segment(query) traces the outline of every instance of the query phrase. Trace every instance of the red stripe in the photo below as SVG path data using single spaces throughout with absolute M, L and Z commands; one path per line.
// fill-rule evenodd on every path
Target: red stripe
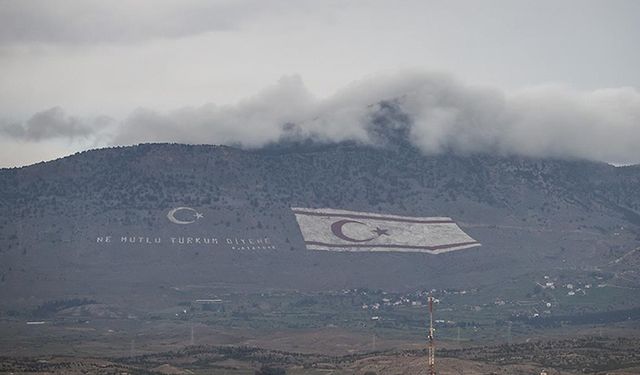
M 410 223 L 433 224 L 451 224 L 455 223 L 452 219 L 444 220 L 428 220 L 408 219 L 392 217 L 383 217 L 354 214 L 328 213 L 299 211 L 293 210 L 294 214 L 298 214 L 312 216 L 340 217 L 356 219 L 368 219 L 386 221 L 405 222 Z
M 313 245 L 330 247 L 349 248 L 395 248 L 410 249 L 433 250 L 437 250 L 451 248 L 460 246 L 476 244 L 481 244 L 477 241 L 475 241 L 456 243 L 443 245 L 427 246 L 413 246 L 409 245 L 389 244 L 335 244 L 312 241 L 305 241 L 305 245 Z

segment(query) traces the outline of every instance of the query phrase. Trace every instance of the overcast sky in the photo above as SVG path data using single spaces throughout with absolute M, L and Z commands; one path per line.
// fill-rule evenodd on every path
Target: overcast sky
M 113 1 L 0 0 L 0 166 L 18 166 L 60 157 L 82 149 L 153 141 L 232 143 L 255 147 L 281 138 L 284 124 L 296 124 L 302 133 L 332 140 L 356 139 L 367 143 L 366 124 L 380 101 L 393 100 L 412 122 L 415 143 L 428 153 L 451 147 L 480 152 L 493 150 L 537 156 L 581 157 L 616 163 L 640 163 L 640 1 L 605 0 L 379 1 L 236 0 L 232 1 L 167 0 Z

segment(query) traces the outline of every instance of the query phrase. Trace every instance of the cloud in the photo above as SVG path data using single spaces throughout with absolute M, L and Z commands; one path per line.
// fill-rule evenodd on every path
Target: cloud
M 150 141 L 170 141 L 192 143 L 238 144 L 248 147 L 259 147 L 291 135 L 294 130 L 296 138 L 311 138 L 327 142 L 350 140 L 370 144 L 384 144 L 394 137 L 400 137 L 427 153 L 445 152 L 515 154 L 540 157 L 581 158 L 618 163 L 640 163 L 640 93 L 634 88 L 623 88 L 582 91 L 560 86 L 541 86 L 508 93 L 495 88 L 466 85 L 443 73 L 405 72 L 372 77 L 353 83 L 329 98 L 319 99 L 307 91 L 299 77 L 285 77 L 277 84 L 233 106 L 220 107 L 209 105 L 197 108 L 188 108 L 163 114 L 146 110 L 138 110 L 124 122 L 114 142 L 127 144 Z
M 10 138 L 27 141 L 39 141 L 62 138 L 73 140 L 79 138 L 84 138 L 97 137 L 99 131 L 104 128 L 109 126 L 113 120 L 107 117 L 103 116 L 88 120 L 81 119 L 73 116 L 68 116 L 60 107 L 54 107 L 35 114 L 29 119 L 23 123 L 11 123 L 0 125 L 0 132 Z
M 509 116 L 505 121 L 508 131 L 500 138 L 504 148 L 514 152 L 537 156 L 578 157 L 617 163 L 640 163 L 640 149 L 638 145 L 640 141 L 640 93 L 634 88 L 603 89 L 591 91 L 579 91 L 561 86 L 546 86 L 518 91 L 509 98 Z
M 229 106 L 206 105 L 163 112 L 139 108 L 110 130 L 115 135 L 105 144 L 126 145 L 147 142 L 170 142 L 238 145 L 247 148 L 256 148 L 290 139 L 302 140 L 311 139 L 322 142 L 354 141 L 365 144 L 384 146 L 414 146 L 428 154 L 445 152 L 514 154 L 538 157 L 579 158 L 618 163 L 640 163 L 640 93 L 635 88 L 617 88 L 583 91 L 561 86 L 542 86 L 507 92 L 495 88 L 469 85 L 459 81 L 446 74 L 417 71 L 403 71 L 390 74 L 372 76 L 353 83 L 329 97 L 319 98 L 310 93 L 299 76 L 289 76 L 251 97 Z M 16 138 L 35 140 L 53 137 L 93 137 L 98 127 L 95 121 L 91 125 L 66 115 L 58 108 L 36 114 L 22 126 L 4 128 L 4 132 Z
M 137 0 L 124 2 L 95 0 L 67 0 L 63 1 L 29 0 L 12 1 L 0 0 L 0 44 L 33 43 L 72 44 L 105 43 L 128 43 L 160 38 L 176 38 L 216 31 L 231 30 L 249 18 L 273 8 L 260 1 L 150 0 Z
M 299 132 L 298 137 L 315 139 L 328 142 L 359 139 L 364 141 L 367 137 L 366 130 L 359 125 L 370 111 L 366 98 L 337 96 L 323 100 L 315 98 L 307 89 L 299 76 L 288 76 L 280 79 L 278 83 L 232 106 L 218 106 L 210 104 L 194 108 L 185 108 L 165 113 L 142 109 L 136 110 L 123 122 L 114 141 L 115 144 L 128 144 L 153 141 L 167 141 L 193 143 L 236 144 L 253 148 L 277 141 L 295 125 Z

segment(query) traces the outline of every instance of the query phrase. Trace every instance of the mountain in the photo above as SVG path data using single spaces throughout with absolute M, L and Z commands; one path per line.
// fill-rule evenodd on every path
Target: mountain
M 287 290 L 318 291 L 365 287 L 399 291 L 426 288 L 479 288 L 517 283 L 524 278 L 540 280 L 546 275 L 588 274 L 624 286 L 638 286 L 636 249 L 640 241 L 640 166 L 615 167 L 607 164 L 581 160 L 538 159 L 512 156 L 442 154 L 426 156 L 414 147 L 368 146 L 349 143 L 329 144 L 290 141 L 254 150 L 220 146 L 156 144 L 100 149 L 26 167 L 0 170 L 0 308 L 37 305 L 44 301 L 92 297 L 103 302 L 135 304 L 160 291 L 212 284 L 232 290 Z M 453 218 L 465 232 L 481 242 L 483 246 L 438 255 L 415 253 L 350 253 L 307 250 L 290 207 L 331 208 L 410 216 L 445 216 Z M 186 226 L 166 220 L 170 209 L 187 207 L 174 213 L 181 219 L 192 210 L 201 216 Z M 243 247 L 252 241 L 260 245 Z

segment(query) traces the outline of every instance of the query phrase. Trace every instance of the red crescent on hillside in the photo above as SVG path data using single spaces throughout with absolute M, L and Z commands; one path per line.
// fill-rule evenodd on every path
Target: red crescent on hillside
M 374 236 L 370 238 L 364 239 L 355 239 L 348 236 L 343 233 L 343 226 L 347 224 L 352 223 L 358 224 L 367 226 L 363 223 L 358 221 L 352 220 L 345 219 L 334 222 L 331 226 L 331 230 L 334 235 L 339 238 L 346 241 L 353 242 L 365 242 L 370 241 L 378 237 Z

